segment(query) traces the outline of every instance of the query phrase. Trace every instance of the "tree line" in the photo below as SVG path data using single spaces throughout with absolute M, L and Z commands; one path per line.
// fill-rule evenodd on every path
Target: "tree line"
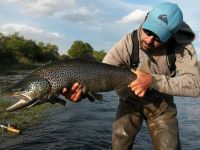
M 5 35 L 2 33 L 0 33 L 0 63 L 3 64 L 26 64 L 41 63 L 45 63 L 53 61 L 63 60 L 76 57 L 79 57 L 83 55 L 88 54 L 95 57 L 97 60 L 102 61 L 103 57 L 107 54 L 102 50 L 98 51 L 93 48 L 89 43 L 84 43 L 84 42 L 80 40 L 74 41 L 70 48 L 66 50 L 66 54 L 60 55 L 58 51 L 58 47 L 55 45 L 50 43 L 36 42 L 30 39 L 27 39 L 22 36 L 18 33 L 11 34 L 9 35 Z

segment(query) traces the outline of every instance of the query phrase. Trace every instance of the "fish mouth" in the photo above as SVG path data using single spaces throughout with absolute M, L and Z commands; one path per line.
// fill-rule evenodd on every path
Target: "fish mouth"
M 38 101 L 36 100 L 32 100 L 29 98 L 23 95 L 20 95 L 16 96 L 12 96 L 17 99 L 17 102 L 5 109 L 5 111 L 10 112 L 23 109 L 29 107 L 30 107 L 36 103 Z

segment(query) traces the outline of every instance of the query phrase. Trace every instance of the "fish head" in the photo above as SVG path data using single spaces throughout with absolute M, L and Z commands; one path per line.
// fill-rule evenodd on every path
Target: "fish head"
M 25 78 L 25 79 L 19 82 L 15 85 L 5 90 L 1 95 L 5 97 L 10 97 L 14 98 L 11 100 L 17 101 L 17 102 L 7 108 L 6 111 L 13 111 L 22 109 L 31 106 L 38 101 L 44 99 L 45 95 L 47 97 L 51 89 L 51 85 L 47 79 L 34 77 L 28 77 L 30 78 Z

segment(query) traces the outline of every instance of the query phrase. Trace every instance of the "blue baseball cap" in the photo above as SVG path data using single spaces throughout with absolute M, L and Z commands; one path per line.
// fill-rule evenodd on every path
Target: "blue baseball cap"
M 183 21 L 183 15 L 181 10 L 178 6 L 178 5 L 173 3 L 167 2 L 160 4 L 154 8 L 148 13 L 147 17 L 142 26 L 142 28 L 149 30 L 156 34 L 160 39 L 162 42 L 166 42 L 180 27 Z

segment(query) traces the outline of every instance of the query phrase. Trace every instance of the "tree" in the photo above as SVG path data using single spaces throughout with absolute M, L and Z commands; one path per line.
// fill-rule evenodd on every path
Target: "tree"
M 0 61 L 1 63 L 14 64 L 19 63 L 26 64 L 36 62 L 44 62 L 58 60 L 59 55 L 57 46 L 49 43 L 38 42 L 38 44 L 34 41 L 30 39 L 26 39 L 18 33 L 15 33 L 7 36 L 1 33 L 0 34 Z
M 10 63 L 17 63 L 20 58 L 23 57 L 23 52 L 21 51 L 25 40 L 22 36 L 19 35 L 19 33 L 13 33 L 15 34 L 8 35 L 8 36 L 4 38 L 3 44 L 3 48 L 6 52 L 7 54 L 5 55 L 8 55 L 8 60 L 9 58 Z
M 48 43 L 46 44 L 42 42 L 39 42 L 38 45 L 40 48 L 42 52 L 42 53 L 39 58 L 41 59 L 37 61 L 44 62 L 58 60 L 59 55 L 58 51 L 58 47 L 55 45 Z
M 93 48 L 89 43 L 85 43 L 82 41 L 74 41 L 71 47 L 68 51 L 68 55 L 71 57 L 79 57 L 83 55 L 84 54 L 88 54 L 92 55 L 93 53 Z
M 107 53 L 103 51 L 105 50 L 100 50 L 102 51 L 95 51 L 94 50 L 93 55 L 98 61 L 102 62 L 102 61 L 106 54 Z
M 46 45 L 46 49 L 43 51 L 48 55 L 48 59 L 52 60 L 56 60 L 57 59 L 59 55 L 58 51 L 58 47 L 57 46 L 53 44 L 47 43 Z
M 4 35 L 5 34 L 0 33 L 0 62 L 1 64 L 8 63 L 9 59 L 7 58 L 10 58 L 12 54 L 11 55 L 8 51 L 7 52 L 5 48 L 5 44 L 4 44 L 6 39 L 8 38 Z
M 69 58 L 69 56 L 64 54 L 62 55 L 60 55 L 58 59 L 62 61 L 63 60 L 68 60 Z
M 30 40 L 26 40 L 24 43 L 21 51 L 23 52 L 24 56 L 33 61 L 36 61 L 37 60 L 37 56 L 41 54 L 41 50 L 34 41 Z

